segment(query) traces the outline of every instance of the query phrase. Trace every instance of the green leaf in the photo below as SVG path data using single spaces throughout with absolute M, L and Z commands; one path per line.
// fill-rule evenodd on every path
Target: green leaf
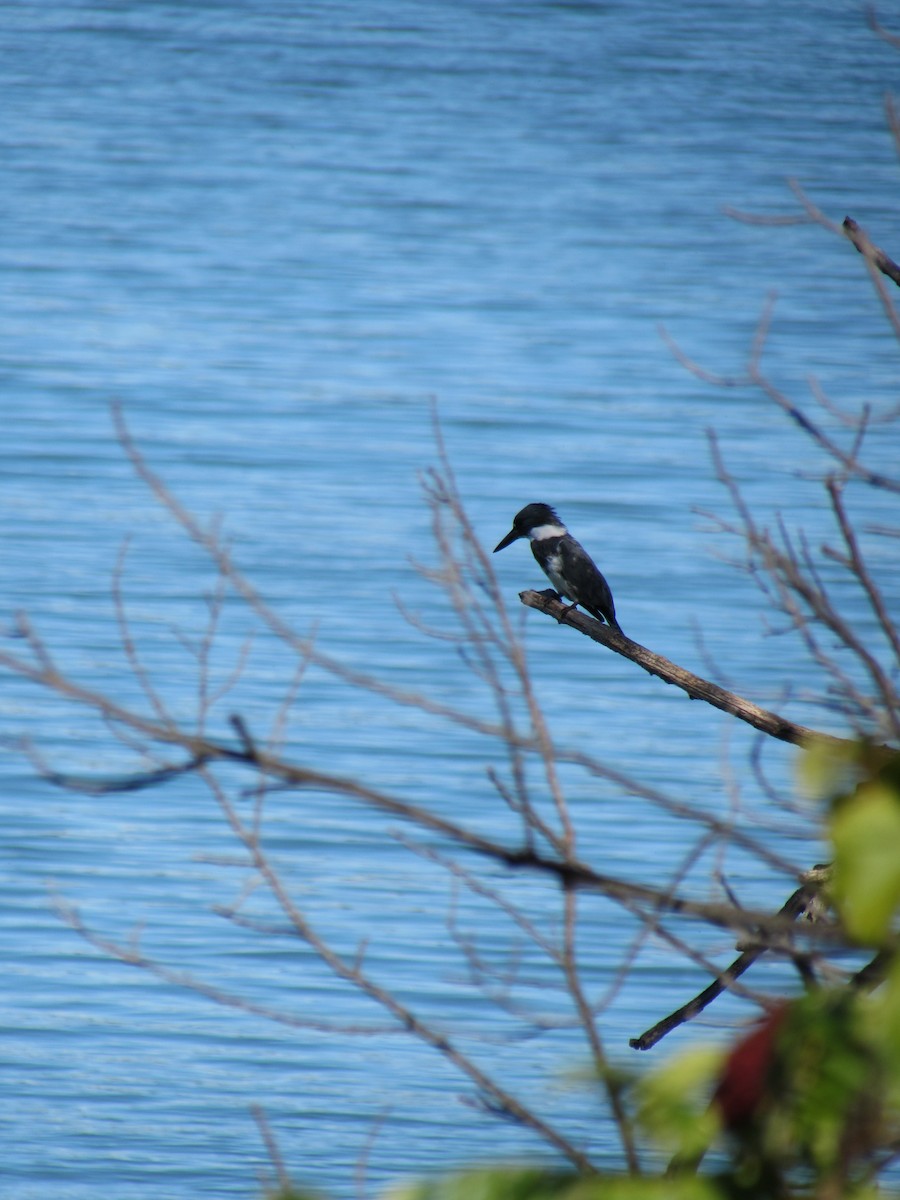
M 725 1200 L 725 1194 L 714 1181 L 697 1176 L 677 1178 L 633 1178 L 622 1175 L 581 1176 L 531 1168 L 511 1167 L 475 1170 L 428 1182 L 392 1189 L 383 1200 Z
M 832 814 L 831 831 L 835 849 L 833 888 L 833 899 L 850 935 L 864 944 L 880 946 L 889 934 L 892 921 L 900 903 L 900 797 L 892 786 L 881 777 L 859 787 L 854 794 L 839 803 Z
M 637 1091 L 639 1104 L 638 1119 L 658 1144 L 679 1155 L 689 1157 L 703 1152 L 718 1133 L 719 1121 L 717 1114 L 710 1109 L 710 1098 L 723 1062 L 723 1049 L 714 1047 L 701 1047 L 687 1051 L 675 1057 L 640 1081 Z
M 831 802 L 853 790 L 863 771 L 861 760 L 865 757 L 866 747 L 860 743 L 837 744 L 824 738 L 812 737 L 804 745 L 804 752 L 797 761 L 797 776 L 800 789 L 805 795 L 818 801 Z

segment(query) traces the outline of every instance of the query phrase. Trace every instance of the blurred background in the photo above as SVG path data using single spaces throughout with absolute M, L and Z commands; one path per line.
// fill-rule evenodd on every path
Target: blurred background
M 711 372 L 740 375 L 769 293 L 778 292 L 764 366 L 777 384 L 802 400 L 810 375 L 841 405 L 896 402 L 896 353 L 858 254 L 816 225 L 740 225 L 722 209 L 797 214 L 788 176 L 835 222 L 849 213 L 895 256 L 897 161 L 882 106 L 900 58 L 870 31 L 857 3 L 408 1 L 128 3 L 44 2 L 2 4 L 2 439 L 0 622 L 6 635 L 23 609 L 68 671 L 124 700 L 141 701 L 121 649 L 110 584 L 123 539 L 131 538 L 121 583 L 141 655 L 168 705 L 188 720 L 197 703 L 196 658 L 215 574 L 136 477 L 115 438 L 109 406 L 117 400 L 144 455 L 184 503 L 206 521 L 218 514 L 240 564 L 282 616 L 344 662 L 488 715 L 487 699 L 453 649 L 410 626 L 394 601 L 440 627 L 448 604 L 414 567 L 436 558 L 419 478 L 436 460 L 433 408 L 477 535 L 492 548 L 528 501 L 552 503 L 610 580 L 623 630 L 640 642 L 804 723 L 841 724 L 814 704 L 820 683 L 798 643 L 772 634 L 764 602 L 698 508 L 728 513 L 706 446 L 710 427 L 759 514 L 783 511 L 817 538 L 825 524 L 813 451 L 759 392 L 703 384 L 676 361 L 659 328 Z M 189 781 L 150 795 L 79 797 L 50 789 L 8 745 L 0 762 L 3 870 L 0 1119 L 5 1128 L 3 1197 L 253 1196 L 267 1158 L 248 1106 L 263 1105 L 295 1177 L 349 1197 L 363 1156 L 372 1188 L 409 1173 L 540 1151 L 528 1134 L 475 1113 L 466 1084 L 420 1047 L 390 1036 L 350 1040 L 276 1028 L 110 962 L 59 923 L 52 900 L 59 893 L 105 934 L 124 937 L 140 922 L 146 951 L 250 997 L 317 1018 L 385 1022 L 335 984 L 305 950 L 229 927 L 212 909 L 236 897 L 241 881 L 208 858 L 233 849 L 208 793 Z M 270 847 L 317 924 L 347 951 L 369 935 L 369 968 L 501 1067 L 513 1086 L 603 1156 L 616 1150 L 592 1093 L 562 1073 L 586 1058 L 575 1035 L 509 1042 L 506 1019 L 470 985 L 445 925 L 451 887 L 443 874 L 384 835 L 385 821 L 350 804 L 286 796 L 271 802 Z M 765 803 L 745 766 L 752 735 L 544 618 L 528 615 L 527 638 L 539 692 L 559 737 L 675 796 L 720 811 Z M 484 779 L 496 747 L 310 670 L 289 713 L 289 753 L 504 836 L 509 816 Z M 694 834 L 590 779 L 566 779 L 585 856 L 625 875 L 669 877 L 688 852 Z M 120 766 L 83 716 L 9 678 L 0 693 L 0 733 L 34 738 L 54 765 L 102 774 Z M 661 986 L 677 1005 L 705 982 L 666 947 L 647 945 L 605 1018 L 613 1058 L 634 1065 L 626 1041 L 660 1016 Z M 262 636 L 227 707 L 265 730 L 296 665 Z M 602 908 L 588 947 L 596 994 L 610 987 L 633 928 Z M 519 589 L 545 584 L 523 542 L 495 560 L 515 612 Z M 728 877 L 747 903 L 780 904 L 789 889 L 737 859 Z M 235 605 L 225 612 L 214 668 L 227 675 L 251 624 Z M 790 788 L 793 751 L 766 751 L 771 779 Z M 809 866 L 817 849 L 792 839 L 784 853 Z M 552 887 L 534 884 L 535 910 L 556 904 Z

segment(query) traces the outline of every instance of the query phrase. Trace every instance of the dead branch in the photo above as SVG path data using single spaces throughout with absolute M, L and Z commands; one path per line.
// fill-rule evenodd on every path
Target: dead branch
M 249 854 L 253 865 L 298 938 L 311 948 L 336 978 L 349 985 L 387 1012 L 400 1027 L 446 1059 L 503 1113 L 538 1135 L 583 1173 L 592 1174 L 596 1169 L 588 1156 L 551 1124 L 544 1120 L 528 1105 L 520 1101 L 492 1076 L 483 1069 L 449 1037 L 420 1016 L 393 991 L 378 982 L 364 970 L 360 954 L 352 961 L 340 953 L 319 933 L 288 891 L 285 882 L 262 847 L 256 825 L 244 824 L 233 805 L 208 770 L 204 769 L 202 774 L 216 799 L 230 829 Z M 266 755 L 253 744 L 245 752 L 252 756 L 253 764 L 261 769 Z
M 900 668 L 900 632 L 888 611 L 883 597 L 873 578 L 862 553 L 857 535 L 849 518 L 843 500 L 843 487 L 835 478 L 828 478 L 826 485 L 836 519 L 849 555 L 843 563 L 859 582 L 865 592 L 877 621 L 894 653 L 896 663 Z M 831 547 L 825 546 L 823 552 L 837 558 Z
M 376 1036 L 403 1032 L 396 1024 L 347 1024 L 306 1017 L 254 1001 L 230 990 L 213 985 L 188 971 L 176 970 L 145 954 L 135 938 L 126 943 L 102 936 L 88 926 L 77 907 L 62 900 L 57 900 L 56 908 L 61 920 L 82 937 L 84 941 L 108 957 L 142 970 L 160 980 L 184 990 L 200 995 L 220 1006 L 237 1010 L 292 1029 L 302 1029 L 356 1036 Z
M 538 592 L 530 589 L 519 594 L 522 603 L 566 624 L 638 665 L 649 673 L 682 690 L 692 699 L 700 699 L 775 738 L 796 745 L 802 745 L 821 739 L 834 744 L 848 746 L 852 743 L 795 723 L 681 667 L 586 614 L 569 608 L 551 589 Z
M 666 890 L 628 882 L 596 871 L 574 857 L 550 857 L 537 853 L 527 844 L 521 849 L 507 847 L 418 805 L 414 805 L 352 779 L 292 763 L 258 745 L 239 718 L 234 724 L 245 731 L 237 744 L 191 734 L 132 711 L 108 697 L 66 678 L 54 670 L 0 651 L 0 665 L 142 734 L 154 743 L 179 746 L 189 754 L 196 769 L 204 773 L 210 764 L 217 762 L 241 764 L 297 790 L 308 789 L 343 795 L 386 813 L 442 835 L 464 847 L 513 868 L 525 868 L 554 876 L 564 886 L 598 891 L 616 902 L 646 904 L 673 914 L 698 918 L 715 926 L 748 932 L 761 930 L 780 937 L 784 927 L 763 913 L 734 909 L 732 905 L 708 903 L 670 895 Z M 116 790 L 116 778 L 97 783 L 63 774 L 66 785 L 109 792 Z M 140 776 L 128 775 L 118 780 L 124 791 L 141 788 Z M 569 755 L 562 758 L 591 768 L 591 761 Z M 157 780 L 158 772 L 153 772 L 151 782 Z
M 709 985 L 691 1000 L 658 1022 L 638 1037 L 629 1040 L 629 1045 L 635 1050 L 649 1050 L 671 1031 L 696 1017 L 765 953 L 769 947 L 758 945 L 748 947 Z M 779 911 L 779 916 L 793 921 L 809 913 L 818 901 L 827 876 L 827 868 L 814 868 L 808 875 L 806 881 L 792 894 Z
M 891 32 L 878 21 L 877 14 L 877 10 L 875 4 L 868 4 L 865 9 L 866 16 L 869 27 L 876 35 L 887 43 L 895 48 L 900 49 L 900 36 Z
M 805 539 L 801 532 L 799 550 L 780 517 L 779 521 L 780 543 L 754 518 L 737 482 L 726 466 L 713 431 L 708 433 L 717 478 L 727 489 L 740 520 L 736 527 L 716 517 L 720 528 L 739 537 L 746 545 L 748 564 L 760 562 L 764 574 L 766 594 L 789 618 L 806 643 L 811 655 L 835 680 L 843 697 L 854 704 L 877 728 L 883 723 L 888 736 L 900 737 L 900 700 L 891 677 L 835 603 L 820 577 Z M 865 695 L 838 662 L 819 645 L 813 631 L 816 623 L 833 633 L 839 645 L 849 649 L 870 677 L 874 690 L 873 697 Z M 855 542 L 851 537 L 848 568 L 872 604 L 874 597 L 867 591 L 867 576 L 862 558 L 854 559 Z M 842 516 L 839 487 L 831 476 L 824 482 L 840 529 Z M 881 597 L 875 592 L 876 613 Z
M 889 257 L 886 252 L 872 242 L 865 230 L 851 216 L 846 216 L 843 221 L 842 227 L 847 237 L 859 252 L 880 271 L 900 287 L 900 266 Z
M 292 1185 L 276 1140 L 270 1126 L 264 1109 L 260 1106 L 253 1104 L 250 1110 L 277 1176 L 279 1188 L 286 1193 L 290 1191 Z

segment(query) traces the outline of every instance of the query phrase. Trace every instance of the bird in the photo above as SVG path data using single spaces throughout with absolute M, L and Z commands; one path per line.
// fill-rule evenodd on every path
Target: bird
M 529 537 L 533 555 L 557 592 L 571 603 L 568 612 L 579 605 L 594 617 L 622 633 L 621 628 L 616 618 L 614 601 L 608 583 L 584 548 L 568 531 L 553 508 L 545 503 L 530 503 L 515 515 L 511 531 L 498 543 L 493 552 L 498 552 L 521 538 Z

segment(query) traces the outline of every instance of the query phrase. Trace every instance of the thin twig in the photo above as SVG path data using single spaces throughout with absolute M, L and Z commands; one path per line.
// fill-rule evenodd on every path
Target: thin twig
M 291 1187 L 291 1181 L 265 1113 L 261 1106 L 255 1104 L 250 1107 L 251 1114 L 256 1123 L 273 1167 L 274 1167 L 280 1188 L 287 1190 Z

